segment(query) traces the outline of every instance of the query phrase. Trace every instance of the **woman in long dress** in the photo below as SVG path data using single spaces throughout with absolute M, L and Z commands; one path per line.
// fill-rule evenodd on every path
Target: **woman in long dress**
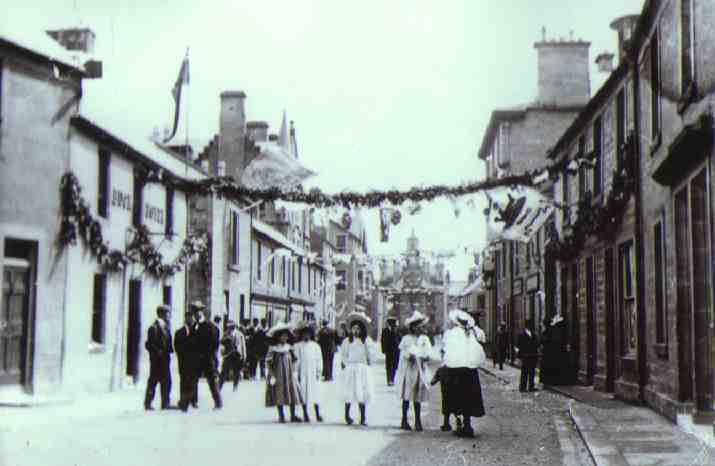
M 267 336 L 273 340 L 266 357 L 268 373 L 266 380 L 266 407 L 277 407 L 280 423 L 285 423 L 284 406 L 288 404 L 290 411 L 290 422 L 302 422 L 295 414 L 295 405 L 303 403 L 295 370 L 296 357 L 292 347 L 289 343 L 292 328 L 286 323 L 279 323 L 267 332 Z
M 458 414 L 462 416 L 462 428 L 455 431 L 455 436 L 473 438 L 474 432 L 471 423 L 471 417 L 481 417 L 485 414 L 480 381 L 477 368 L 487 359 L 480 342 L 485 342 L 484 332 L 476 325 L 473 318 L 464 311 L 454 310 L 449 312 L 449 318 L 457 326 L 445 332 L 444 343 L 444 362 L 452 378 L 453 382 L 450 392 L 450 403 Z
M 316 419 L 319 423 L 323 421 L 320 412 L 320 404 L 322 397 L 320 380 L 323 370 L 323 360 L 321 348 L 314 340 L 315 332 L 314 328 L 310 325 L 306 325 L 300 328 L 299 333 L 301 340 L 293 346 L 297 359 L 297 371 L 300 391 L 303 397 L 303 422 L 310 422 L 309 413 L 309 406 L 313 405 L 315 412 Z
M 432 348 L 429 338 L 422 332 L 428 318 L 416 310 L 405 322 L 410 332 L 401 339 L 399 346 L 400 354 L 396 379 L 398 392 L 402 402 L 402 413 L 401 430 L 412 430 L 407 419 L 410 401 L 412 402 L 414 411 L 414 423 L 416 431 L 422 431 L 421 414 L 421 403 L 429 400 L 429 380 L 426 364 Z
M 360 424 L 366 427 L 366 406 L 374 397 L 374 386 L 369 367 L 374 359 L 375 348 L 367 336 L 367 326 L 371 320 L 364 312 L 353 312 L 348 315 L 351 332 L 343 342 L 340 351 L 342 364 L 344 368 L 341 373 L 341 382 L 343 398 L 345 402 L 345 421 L 349 426 L 354 422 L 350 415 L 351 403 L 358 403 L 360 411 Z

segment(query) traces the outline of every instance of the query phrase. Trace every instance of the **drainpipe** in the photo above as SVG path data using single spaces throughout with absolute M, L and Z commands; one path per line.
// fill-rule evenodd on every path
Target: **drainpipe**
M 640 76 L 638 62 L 638 50 L 634 50 L 630 65 L 633 69 L 633 85 L 634 123 L 635 133 L 633 137 L 633 144 L 632 155 L 635 159 L 631 161 L 635 176 L 635 207 L 636 211 L 635 222 L 635 228 L 637 303 L 638 341 L 637 349 L 638 361 L 639 402 L 645 403 L 645 387 L 648 381 L 647 368 L 646 321 L 645 298 L 644 249 L 643 240 L 644 236 L 643 199 L 643 188 L 641 176 L 641 142 L 640 137 L 641 133 L 640 122 L 641 113 L 640 102 Z
M 253 295 L 252 291 L 253 285 L 253 244 L 252 240 L 253 236 L 253 211 L 252 209 L 248 211 L 250 216 L 249 229 L 249 268 L 248 272 L 249 286 L 248 307 L 249 305 L 248 313 L 251 324 L 253 321 L 253 306 L 252 308 Z

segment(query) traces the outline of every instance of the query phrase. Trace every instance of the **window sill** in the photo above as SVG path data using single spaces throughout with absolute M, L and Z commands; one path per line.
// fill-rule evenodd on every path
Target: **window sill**
M 104 344 L 102 344 L 94 342 L 90 342 L 88 346 L 88 352 L 91 354 L 99 354 L 104 353 L 106 352 L 106 348 Z
M 654 344 L 654 349 L 656 354 L 658 358 L 663 359 L 668 359 L 668 349 L 667 344 L 663 343 L 658 343 Z

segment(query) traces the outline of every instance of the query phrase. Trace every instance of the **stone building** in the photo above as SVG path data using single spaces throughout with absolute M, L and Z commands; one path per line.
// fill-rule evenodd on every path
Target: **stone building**
M 589 51 L 590 43 L 579 40 L 547 40 L 544 32 L 542 40 L 534 44 L 538 57 L 538 88 L 536 100 L 528 104 L 493 111 L 477 156 L 486 162 L 487 179 L 495 179 L 512 174 L 518 174 L 544 167 L 547 162 L 547 151 L 573 120 L 590 98 L 589 61 Z M 485 276 L 485 287 L 487 291 L 487 315 L 484 321 L 487 338 L 490 342 L 496 333 L 497 322 L 506 321 L 514 339 L 523 326 L 526 318 L 534 320 L 536 332 L 540 331 L 539 323 L 544 317 L 543 293 L 545 288 L 544 264 L 540 262 L 545 239 L 544 229 L 536 232 L 528 244 L 497 240 L 493 245 L 492 268 Z

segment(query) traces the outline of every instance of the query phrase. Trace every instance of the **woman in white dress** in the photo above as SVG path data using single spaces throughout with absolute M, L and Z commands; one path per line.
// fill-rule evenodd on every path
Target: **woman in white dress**
M 402 401 L 402 413 L 401 430 L 412 430 L 407 419 L 410 402 L 413 402 L 415 431 L 422 431 L 421 414 L 421 403 L 429 401 L 429 379 L 426 364 L 429 358 L 432 348 L 429 338 L 423 334 L 423 327 L 429 319 L 419 311 L 416 311 L 404 321 L 410 332 L 401 339 L 399 349 L 400 355 L 396 379 L 396 385 L 398 389 L 398 393 Z
M 351 404 L 357 401 L 360 411 L 360 424 L 366 427 L 366 406 L 374 397 L 374 387 L 369 367 L 375 358 L 375 349 L 367 335 L 367 326 L 371 320 L 364 312 L 357 312 L 353 311 L 347 317 L 351 334 L 343 342 L 340 350 L 341 360 L 344 367 L 341 373 L 341 383 L 345 405 L 345 421 L 349 426 L 354 422 L 350 415 Z
M 323 359 L 321 350 L 319 345 L 314 341 L 315 331 L 312 325 L 307 324 L 298 329 L 301 340 L 293 346 L 297 359 L 296 364 L 300 390 L 303 397 L 303 422 L 310 422 L 309 411 L 309 406 L 313 405 L 315 412 L 316 419 L 319 423 L 323 421 L 320 412 L 320 404 L 322 397 L 320 380 L 323 369 Z

